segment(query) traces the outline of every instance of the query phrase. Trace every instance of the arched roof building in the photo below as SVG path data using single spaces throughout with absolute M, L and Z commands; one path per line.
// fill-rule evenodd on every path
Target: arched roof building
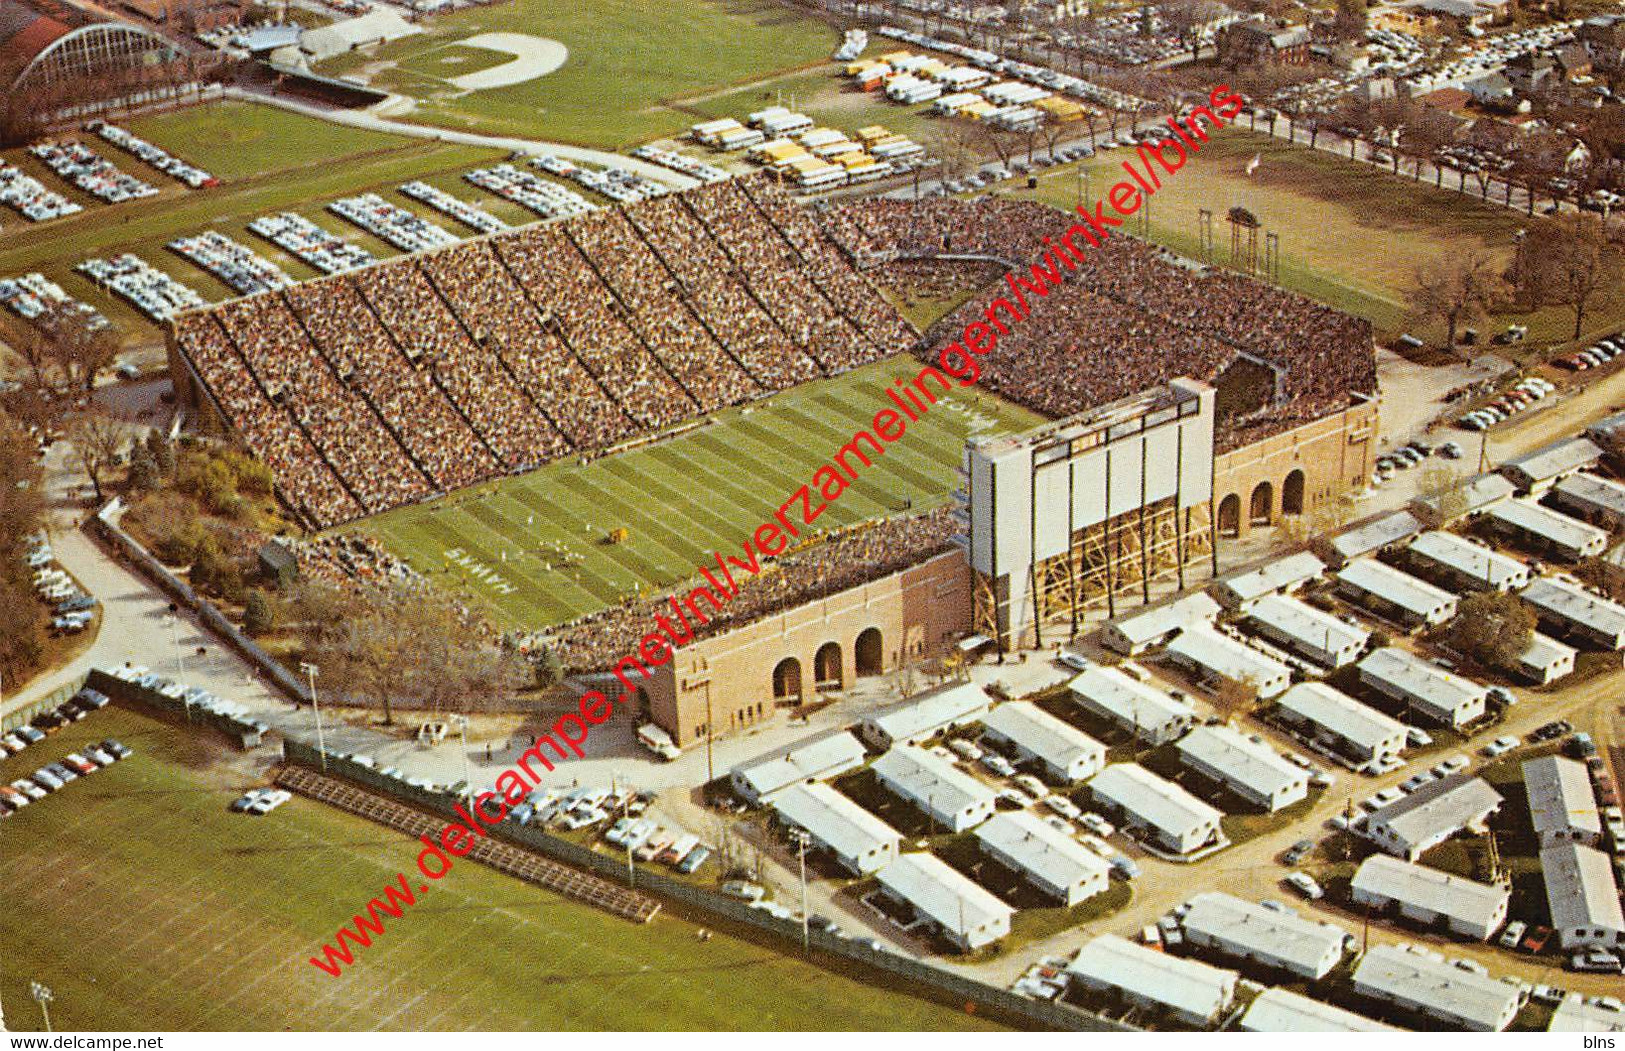
M 131 24 L 99 19 L 57 0 L 0 0 L 0 92 L 41 91 L 66 82 L 158 69 L 180 56 L 177 49 L 156 32 Z

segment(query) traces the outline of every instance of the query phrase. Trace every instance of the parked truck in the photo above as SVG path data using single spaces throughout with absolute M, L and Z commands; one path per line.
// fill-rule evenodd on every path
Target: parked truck
M 652 723 L 640 726 L 636 732 L 639 741 L 666 761 L 676 760 L 681 753 L 667 732 Z

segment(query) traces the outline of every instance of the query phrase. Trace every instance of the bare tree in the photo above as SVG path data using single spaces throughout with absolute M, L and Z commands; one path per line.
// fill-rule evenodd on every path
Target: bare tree
M 66 422 L 65 433 L 79 464 L 91 481 L 98 502 L 105 499 L 104 482 L 113 468 L 120 462 L 125 447 L 134 437 L 133 428 L 124 420 L 109 413 L 91 409 L 72 415 Z
M 1599 291 L 1619 285 L 1622 271 L 1622 248 L 1599 220 L 1592 216 L 1576 213 L 1539 225 L 1531 232 L 1527 249 L 1529 264 L 1527 269 L 1545 301 L 1567 305 L 1574 313 L 1573 339 L 1580 338 L 1587 309 Z
M 1483 317 L 1493 305 L 1505 298 L 1509 290 L 1488 256 L 1479 251 L 1458 259 L 1442 259 L 1417 270 L 1409 298 L 1413 315 L 1422 322 L 1438 321 L 1447 325 L 1447 349 L 1455 350 L 1458 327 Z

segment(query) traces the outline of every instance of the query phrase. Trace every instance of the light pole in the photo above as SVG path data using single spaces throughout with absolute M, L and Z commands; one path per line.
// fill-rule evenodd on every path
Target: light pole
M 327 766 L 327 758 L 322 723 L 316 689 L 316 679 L 319 673 L 319 666 L 309 662 L 301 662 L 300 669 L 306 674 L 315 717 L 319 756 L 321 768 L 325 773 Z
M 790 839 L 797 845 L 798 851 L 800 874 L 801 908 L 801 920 L 804 954 L 810 952 L 810 941 L 805 856 L 810 837 L 804 829 L 795 828 L 790 830 Z
M 33 999 L 39 1004 L 44 1020 L 45 1031 L 49 1033 L 53 1031 L 51 1025 L 49 1016 L 48 1005 L 53 999 L 52 991 L 40 982 L 35 981 L 30 984 L 30 993 Z
M 462 761 L 464 772 L 464 790 L 465 804 L 472 805 L 473 788 L 471 770 L 468 755 L 468 742 L 467 735 L 468 717 L 464 714 L 458 714 L 457 718 L 462 747 Z
M 172 628 L 172 633 L 177 669 L 177 679 L 184 678 L 184 669 L 180 641 L 180 618 L 178 612 L 171 612 L 167 618 Z

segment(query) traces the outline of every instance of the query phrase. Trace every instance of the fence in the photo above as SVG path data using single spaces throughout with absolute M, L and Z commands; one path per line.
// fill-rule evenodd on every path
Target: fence
M 809 932 L 813 960 L 827 969 L 892 987 L 1023 1029 L 1122 1032 L 1135 1028 L 1081 1010 L 1032 999 L 885 950 L 875 951 L 865 944 L 817 931 Z M 704 918 L 706 922 L 748 936 L 798 948 L 803 934 L 799 921 L 785 920 L 646 868 L 638 868 L 634 877 L 637 889 Z M 488 830 L 489 834 L 569 865 L 617 882 L 627 880 L 625 862 L 548 834 L 539 828 L 504 822 Z M 328 753 L 324 773 L 352 781 L 384 796 L 407 802 L 456 823 L 462 823 L 448 795 L 417 788 L 365 766 Z M 285 760 L 310 768 L 322 768 L 322 758 L 314 747 L 289 739 L 282 742 Z
M 202 625 L 219 635 L 228 646 L 253 665 L 275 686 L 300 703 L 310 703 L 309 691 L 294 675 L 236 628 L 215 606 L 168 570 L 163 564 L 112 520 L 123 504 L 116 497 L 90 519 L 87 525 L 95 536 L 102 540 L 152 582 L 182 605 L 194 611 Z
M 59 688 L 44 698 L 9 714 L 0 719 L 0 733 L 8 732 L 26 724 L 36 716 L 59 706 L 77 692 L 78 686 L 70 685 Z
M 84 685 L 101 692 L 110 698 L 134 705 L 153 709 L 172 718 L 211 729 L 230 739 L 239 749 L 248 750 L 263 743 L 264 725 L 207 710 L 187 701 L 118 678 L 100 669 L 92 669 Z

